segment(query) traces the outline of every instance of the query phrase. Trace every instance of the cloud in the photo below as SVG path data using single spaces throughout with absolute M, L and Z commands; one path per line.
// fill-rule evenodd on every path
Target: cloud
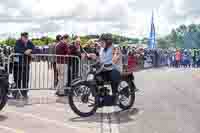
M 30 32 L 59 32 L 61 28 L 61 26 L 55 22 L 46 22 L 41 24 L 34 23 L 36 24 L 32 24 L 32 26 L 25 29 L 25 31 Z
M 180 24 L 189 24 L 193 22 L 196 23 L 200 22 L 199 14 L 200 14 L 199 4 L 199 0 L 153 0 L 149 1 L 143 0 L 50 0 L 1 0 L 0 7 L 0 24 L 1 32 L 18 32 L 26 30 L 30 32 L 64 32 L 81 34 L 94 33 L 111 32 L 115 32 L 131 36 L 148 36 L 150 28 L 151 13 L 154 9 L 155 17 L 155 21 L 157 34 L 164 35 L 170 32 L 171 28 L 175 27 Z
M 178 25 L 181 24 L 185 24 L 198 23 L 200 22 L 199 20 L 200 10 L 198 6 L 200 2 L 197 0 L 175 0 L 177 1 L 170 0 L 166 0 L 162 5 L 159 10 L 165 17 L 165 18 L 169 23 Z

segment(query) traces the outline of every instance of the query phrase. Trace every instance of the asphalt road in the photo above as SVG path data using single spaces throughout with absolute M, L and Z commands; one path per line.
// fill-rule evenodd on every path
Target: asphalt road
M 116 107 L 112 107 L 99 109 L 96 115 L 88 118 L 81 118 L 77 116 L 72 112 L 67 103 L 67 98 L 56 98 L 53 91 L 31 91 L 29 102 L 9 100 L 8 104 L 4 110 L 0 114 L 0 133 L 64 133 L 68 132 L 79 133 L 200 133 L 200 118 L 199 114 L 200 110 L 200 70 L 196 69 L 186 69 L 182 68 L 178 69 L 169 68 L 161 68 L 157 69 L 146 70 L 135 73 L 136 77 L 136 85 L 141 91 L 137 93 L 135 106 L 131 109 L 127 111 L 121 111 Z

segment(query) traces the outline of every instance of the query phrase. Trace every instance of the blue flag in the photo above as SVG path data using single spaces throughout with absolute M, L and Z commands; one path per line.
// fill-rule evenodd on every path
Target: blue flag
M 155 30 L 154 19 L 154 15 L 152 12 L 151 26 L 150 35 L 148 43 L 148 47 L 151 48 L 156 48 L 156 43 Z

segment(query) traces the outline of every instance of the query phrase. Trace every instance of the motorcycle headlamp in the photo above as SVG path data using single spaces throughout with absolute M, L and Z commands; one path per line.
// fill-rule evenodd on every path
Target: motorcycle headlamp
M 96 68 L 93 67 L 92 70 L 94 73 L 96 70 Z
M 87 77 L 87 81 L 91 81 L 94 80 L 94 76 L 95 78 L 94 74 L 88 74 Z

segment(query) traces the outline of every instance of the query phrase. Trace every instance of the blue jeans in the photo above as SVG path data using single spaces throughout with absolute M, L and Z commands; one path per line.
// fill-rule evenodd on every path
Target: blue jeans
M 118 85 L 121 79 L 121 77 L 120 72 L 114 69 L 113 69 L 110 74 L 111 79 L 112 83 L 111 82 L 112 90 L 113 94 L 115 95 L 116 94 L 118 90 L 116 89 L 118 89 Z

